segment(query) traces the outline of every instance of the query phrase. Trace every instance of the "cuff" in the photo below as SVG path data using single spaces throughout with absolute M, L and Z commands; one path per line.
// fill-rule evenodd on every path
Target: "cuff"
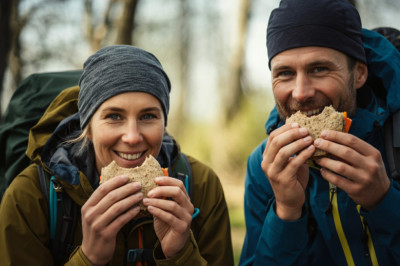
M 80 245 L 72 252 L 68 261 L 65 265 L 86 265 L 91 266 L 93 265 L 87 258 L 84 254 Z
M 162 251 L 161 245 L 159 241 L 156 243 L 153 254 L 154 257 L 157 265 L 193 265 L 191 261 L 192 261 L 194 256 L 195 257 L 200 256 L 200 253 L 198 249 L 197 243 L 193 235 L 192 231 L 190 231 L 190 235 L 185 245 L 181 251 L 174 257 L 172 258 L 166 259 Z

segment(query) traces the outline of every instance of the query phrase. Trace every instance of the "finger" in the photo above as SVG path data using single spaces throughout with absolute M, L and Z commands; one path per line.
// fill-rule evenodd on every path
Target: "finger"
M 143 201 L 144 205 L 149 207 L 150 206 L 160 209 L 166 212 L 170 213 L 179 219 L 182 219 L 187 221 L 191 218 L 194 211 L 194 206 L 190 203 L 185 206 L 181 205 L 176 202 L 172 200 L 161 199 L 153 198 L 145 198 Z
M 307 129 L 296 126 L 298 124 L 293 124 L 293 128 L 292 125 L 285 125 L 286 131 L 277 131 L 279 132 L 273 131 L 269 137 L 267 145 L 263 155 L 271 160 L 273 160 L 278 152 L 285 146 L 297 140 L 305 137 L 309 134 L 308 133 Z M 293 151 L 294 153 L 290 154 L 290 156 L 292 155 L 297 151 Z
M 353 180 L 354 175 L 355 176 L 359 176 L 360 175 L 360 171 L 364 171 L 362 170 L 358 170 L 346 162 L 339 160 L 326 157 L 324 158 L 320 158 L 316 159 L 316 161 L 320 167 L 327 169 L 331 172 L 336 174 L 342 177 L 343 178 L 345 178 Z
M 191 215 L 185 215 L 185 217 L 184 218 L 180 218 L 175 215 L 175 213 L 167 211 L 161 208 L 156 207 L 151 205 L 152 206 L 148 206 L 148 210 L 151 214 L 170 226 L 170 227 L 174 228 L 174 230 L 180 233 L 184 233 L 190 226 L 192 220 Z
M 141 187 L 140 183 L 136 182 L 131 182 L 133 183 L 128 183 L 122 186 L 110 191 L 105 195 L 103 197 L 99 202 L 97 205 L 98 205 L 98 211 L 102 213 L 103 212 L 104 212 L 111 207 L 111 206 L 125 198 L 131 195 L 138 194 L 142 194 L 137 192 L 140 192 Z M 102 188 L 100 186 L 98 189 Z M 132 204 L 136 204 L 136 202 Z
M 340 144 L 345 146 L 350 147 L 362 155 L 368 156 L 375 148 L 373 146 L 351 134 L 346 133 L 337 131 L 329 130 L 324 130 L 321 134 L 321 139 L 328 140 L 332 142 Z
M 115 204 L 124 199 L 130 200 L 130 206 L 133 206 L 139 202 L 143 197 L 142 193 L 138 193 L 141 187 L 139 183 L 135 182 L 126 184 L 126 183 L 119 187 L 117 187 L 113 190 L 109 191 L 109 188 L 106 186 L 101 186 L 91 195 L 94 196 L 98 189 L 99 191 L 98 195 L 103 195 L 103 197 L 97 202 L 94 200 L 90 202 L 91 198 L 88 200 L 82 208 L 82 216 L 86 216 L 87 221 L 90 223 L 95 220 L 109 209 Z M 108 192 L 107 195 L 103 193 Z M 111 186 L 112 189 L 115 186 Z M 114 217 L 109 219 L 116 218 Z
M 336 158 L 341 160 L 351 165 L 359 164 L 363 159 L 361 154 L 351 147 L 345 145 L 341 143 L 337 143 L 332 140 L 328 140 L 320 138 L 314 141 L 314 144 L 316 148 L 323 150 L 332 155 Z
M 179 205 L 186 206 L 190 204 L 191 204 L 190 199 L 184 188 L 182 188 L 178 186 L 158 186 L 150 191 L 147 195 L 150 198 L 161 198 L 165 199 L 169 198 L 175 200 Z
M 180 180 L 179 179 L 166 176 L 162 176 L 164 177 L 157 177 L 155 180 L 156 184 L 160 186 L 174 186 L 178 187 L 187 194 L 187 192 L 184 183 Z
M 136 217 L 140 211 L 140 207 L 139 206 L 135 206 L 135 207 L 127 209 L 127 210 L 113 219 L 109 221 L 101 220 L 97 221 L 96 223 L 92 225 L 92 229 L 96 232 L 101 233 L 103 238 L 104 237 L 110 239 L 111 239 L 116 236 L 123 226 Z
M 138 204 L 142 201 L 144 195 L 140 192 L 131 195 L 118 201 L 109 208 L 105 210 L 103 214 L 101 215 L 101 219 L 99 219 L 99 227 L 103 226 L 107 226 L 117 219 L 121 216 L 124 216 L 126 212 L 132 209 L 136 209 L 138 208 Z
M 124 175 L 120 176 L 118 176 L 109 180 L 98 187 L 86 202 L 87 205 L 95 205 L 106 195 L 111 191 L 126 184 L 129 180 L 128 176 Z
M 294 175 L 297 171 L 299 166 L 303 164 L 311 157 L 315 150 L 315 148 L 312 144 L 312 139 L 309 135 L 305 137 L 297 140 L 281 148 L 273 159 L 272 167 L 269 168 L 271 172 L 267 173 L 267 176 L 276 174 L 282 171 L 286 168 L 290 170 L 288 175 Z M 262 163 L 262 168 L 266 169 L 268 168 L 266 164 L 268 160 L 265 157 Z M 293 157 L 293 156 L 294 154 L 297 154 Z

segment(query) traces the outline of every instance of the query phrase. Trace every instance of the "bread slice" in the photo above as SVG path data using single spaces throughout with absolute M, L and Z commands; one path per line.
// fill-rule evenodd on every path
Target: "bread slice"
M 113 161 L 107 166 L 102 168 L 101 173 L 101 179 L 100 184 L 101 184 L 114 177 L 122 175 L 127 175 L 131 182 L 140 182 L 142 187 L 142 192 L 145 198 L 149 191 L 157 186 L 154 179 L 160 176 L 164 176 L 163 172 L 159 163 L 154 157 L 150 155 L 146 159 L 142 165 L 134 168 L 124 168 L 117 165 L 115 161 Z M 141 211 L 146 211 L 146 207 L 140 202 L 140 207 Z
M 308 131 L 313 140 L 319 138 L 323 130 L 334 130 L 344 132 L 345 128 L 344 116 L 342 112 L 338 112 L 331 106 L 326 106 L 323 111 L 319 114 L 314 116 L 308 117 L 299 111 L 292 115 L 286 119 L 286 124 L 291 123 L 298 123 L 302 127 L 307 128 Z M 324 150 L 316 149 L 315 153 L 313 154 L 313 158 L 319 157 L 328 155 Z

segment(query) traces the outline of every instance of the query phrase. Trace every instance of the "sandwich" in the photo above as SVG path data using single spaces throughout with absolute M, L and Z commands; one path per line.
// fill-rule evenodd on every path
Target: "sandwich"
M 306 128 L 313 140 L 313 141 L 320 137 L 322 130 L 334 130 L 342 132 L 348 132 L 351 124 L 351 119 L 347 118 L 347 112 L 338 112 L 331 106 L 326 106 L 320 114 L 309 117 L 299 111 L 292 115 L 286 119 L 286 124 L 291 123 L 298 123 L 300 127 Z M 327 152 L 326 152 L 317 148 L 312 157 L 313 160 L 318 157 L 327 156 Z
M 114 177 L 122 175 L 128 175 L 130 182 L 140 182 L 142 187 L 141 191 L 145 198 L 150 190 L 158 186 L 155 182 L 155 178 L 160 176 L 164 176 L 164 171 L 158 162 L 154 157 L 150 155 L 146 159 L 141 166 L 136 167 L 132 168 L 124 168 L 117 165 L 115 161 L 113 161 L 107 166 L 102 168 L 101 172 L 100 183 L 101 184 Z M 139 216 L 143 216 L 147 215 L 147 208 L 140 202 L 140 210 Z

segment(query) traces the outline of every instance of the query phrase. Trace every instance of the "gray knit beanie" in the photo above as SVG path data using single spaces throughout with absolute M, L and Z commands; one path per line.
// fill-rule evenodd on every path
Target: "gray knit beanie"
M 319 46 L 331 48 L 342 52 L 362 62 L 366 63 L 366 58 L 362 38 L 362 28 L 360 16 L 356 8 L 350 4 L 348 0 L 281 0 L 279 7 L 273 10 L 270 16 L 267 31 L 267 43 L 269 62 L 269 67 L 272 58 L 279 53 L 289 49 L 308 46 Z
M 79 82 L 80 89 L 78 101 L 78 107 L 80 118 L 80 124 L 82 129 L 87 125 L 93 115 L 101 104 L 108 99 L 121 93 L 128 92 L 145 92 L 151 94 L 159 100 L 161 104 L 165 118 L 165 126 L 167 123 L 167 117 L 169 110 L 169 95 L 171 87 L 169 79 L 157 58 L 152 54 L 137 47 L 126 45 L 115 45 L 103 48 L 88 58 L 84 64 L 83 72 Z

